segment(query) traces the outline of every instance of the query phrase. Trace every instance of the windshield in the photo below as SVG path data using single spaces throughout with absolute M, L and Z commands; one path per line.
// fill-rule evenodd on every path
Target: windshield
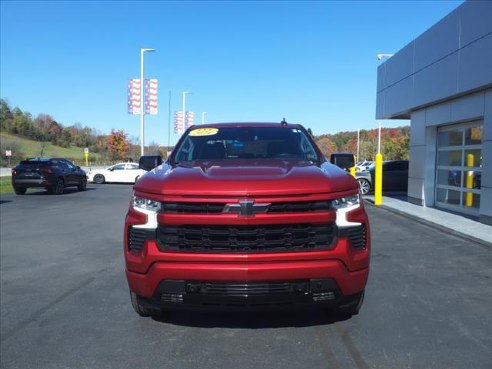
M 274 127 L 222 127 L 212 128 L 197 128 L 189 132 L 175 151 L 174 162 L 195 161 L 195 160 L 267 159 L 299 160 L 310 161 L 320 161 L 317 152 L 303 130 L 296 128 Z

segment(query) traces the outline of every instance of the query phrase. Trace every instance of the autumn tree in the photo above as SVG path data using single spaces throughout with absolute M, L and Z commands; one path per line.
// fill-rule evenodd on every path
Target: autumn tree
M 110 158 L 114 161 L 118 161 L 126 159 L 130 150 L 130 144 L 127 138 L 127 134 L 122 130 L 118 130 L 112 129 L 110 134 L 107 138 L 108 151 Z
M 335 145 L 334 144 L 329 137 L 325 136 L 324 136 L 317 139 L 316 138 L 316 143 L 324 155 L 327 157 L 332 153 L 336 151 Z
M 410 128 L 409 126 L 394 128 L 383 128 L 381 131 L 381 151 L 385 160 L 407 160 L 409 156 Z M 325 134 L 314 137 L 318 145 L 325 156 L 329 156 L 332 152 L 351 152 L 356 154 L 357 150 L 357 130 L 350 132 L 340 132 L 336 134 Z M 378 139 L 378 129 L 360 130 L 359 135 L 359 156 L 358 161 L 369 160 L 374 160 L 377 151 Z

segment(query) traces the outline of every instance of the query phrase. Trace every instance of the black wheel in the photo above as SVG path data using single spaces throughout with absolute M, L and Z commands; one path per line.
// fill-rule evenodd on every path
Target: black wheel
M 87 179 L 85 178 L 84 177 L 81 181 L 81 182 L 77 187 L 79 191 L 85 191 L 87 186 Z
M 357 179 L 359 183 L 361 193 L 364 194 L 366 194 L 370 192 L 371 188 L 371 184 L 368 180 L 363 178 L 358 178 L 360 179 Z
M 154 316 L 161 314 L 161 311 L 156 309 L 151 309 L 145 306 L 141 303 L 140 297 L 136 295 L 133 291 L 130 291 L 131 302 L 134 310 L 138 314 L 143 317 Z
M 337 313 L 346 315 L 350 316 L 358 314 L 363 303 L 364 299 L 365 292 L 363 289 L 363 291 L 353 296 L 349 299 L 345 301 L 340 305 L 334 309 L 333 310 Z
M 14 187 L 15 194 L 20 195 L 25 195 L 27 189 L 26 188 L 22 188 Z
M 101 184 L 105 183 L 105 177 L 101 174 L 96 174 L 93 179 L 95 183 L 100 184 Z
M 55 185 L 53 187 L 51 192 L 55 194 L 55 195 L 59 195 L 63 194 L 64 190 L 64 181 L 62 178 L 58 178 Z

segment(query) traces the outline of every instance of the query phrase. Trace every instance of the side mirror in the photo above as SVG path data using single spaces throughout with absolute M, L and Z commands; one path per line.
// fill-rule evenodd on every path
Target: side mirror
M 332 153 L 330 156 L 330 162 L 345 170 L 349 170 L 351 168 L 355 166 L 355 156 L 351 153 Z
M 113 171 L 114 169 L 111 167 L 108 168 L 109 171 Z

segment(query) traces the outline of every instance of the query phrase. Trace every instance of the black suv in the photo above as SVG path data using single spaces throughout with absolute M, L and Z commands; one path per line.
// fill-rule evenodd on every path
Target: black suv
M 85 191 L 87 183 L 87 177 L 85 171 L 78 166 L 76 166 L 66 159 L 62 158 L 30 158 L 23 161 L 12 169 L 12 185 L 16 194 L 21 195 L 26 193 L 27 188 L 40 187 L 44 187 L 50 192 L 56 194 L 62 194 L 65 187 L 77 186 L 79 191 Z
M 139 168 L 144 170 L 149 171 L 162 164 L 163 162 L 162 157 L 159 155 L 148 155 L 144 156 L 141 156 L 139 160 Z
M 389 160 L 387 161 L 383 161 L 382 166 L 382 187 L 383 191 L 407 191 L 408 187 L 409 161 L 407 160 Z M 375 162 L 365 171 L 356 172 L 356 178 L 359 182 L 361 193 L 366 194 L 374 190 L 375 176 Z

